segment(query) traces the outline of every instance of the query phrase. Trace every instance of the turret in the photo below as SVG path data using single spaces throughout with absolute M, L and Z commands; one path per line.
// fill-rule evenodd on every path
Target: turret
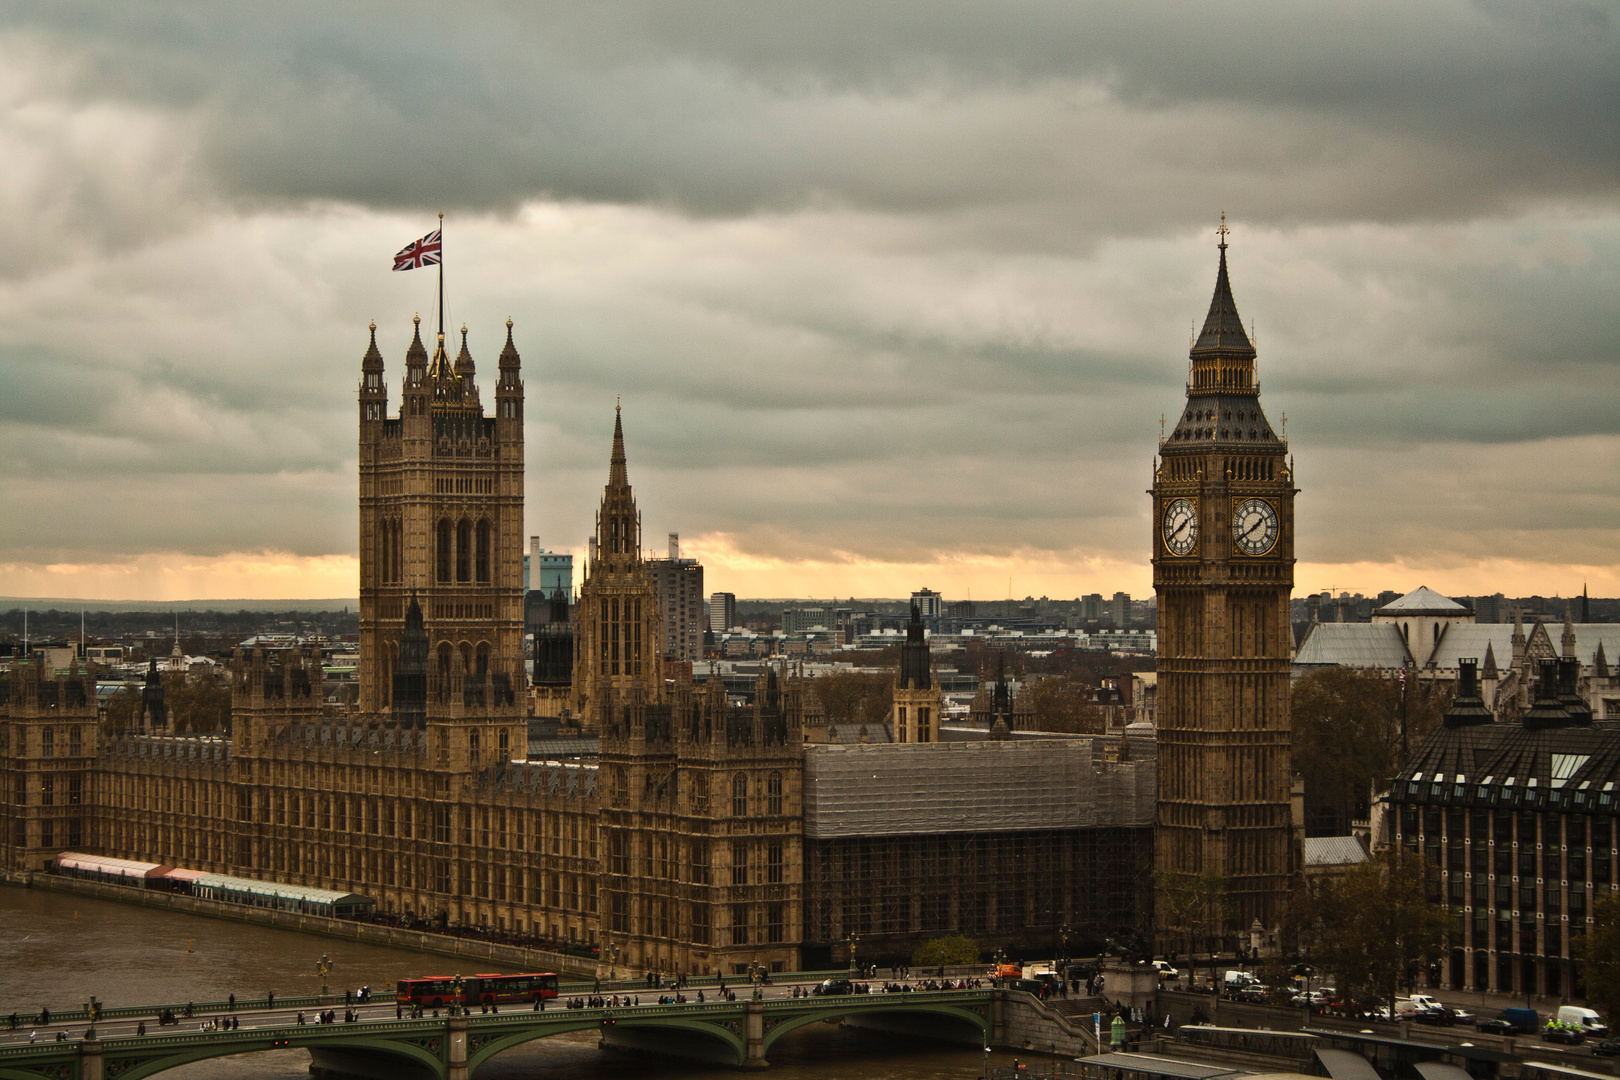
M 507 329 L 507 338 L 498 360 L 499 375 L 496 388 L 497 418 L 503 447 L 513 444 L 514 439 L 521 445 L 523 410 L 523 384 L 520 376 L 521 362 L 513 340 L 513 321 L 509 318 L 506 323 Z
M 428 390 L 426 379 L 428 363 L 428 356 L 420 335 L 420 315 L 413 316 L 413 338 L 406 355 L 406 371 L 403 393 L 402 416 L 426 418 Z
M 461 328 L 461 346 L 454 365 L 453 371 L 457 384 L 456 388 L 461 400 L 469 403 L 477 401 L 479 397 L 475 377 L 475 365 L 470 353 L 467 341 L 468 330 L 465 324 Z
M 362 378 L 359 391 L 361 430 L 363 434 L 373 432 L 387 414 L 387 391 L 384 376 L 384 363 L 376 342 L 376 324 L 373 320 L 369 325 L 370 333 L 369 345 L 362 361 Z
M 918 605 L 913 603 L 911 607 L 911 616 L 907 631 L 907 640 L 901 647 L 899 675 L 899 686 L 903 689 L 926 690 L 931 688 L 931 675 L 930 652 L 925 636 Z

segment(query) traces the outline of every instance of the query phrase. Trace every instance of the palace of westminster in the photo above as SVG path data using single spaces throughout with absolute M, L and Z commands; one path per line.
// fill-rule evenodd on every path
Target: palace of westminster
M 1223 226 L 1216 286 L 1204 328 L 1192 346 L 1184 409 L 1152 462 L 1152 560 L 1159 610 L 1157 720 L 1103 736 L 1041 733 L 1001 680 L 981 688 L 971 725 L 948 727 L 921 625 L 912 619 L 882 740 L 832 740 L 811 683 L 793 668 L 768 669 L 747 706 L 729 700 L 721 678 L 666 677 L 658 591 L 646 563 L 620 417 L 616 412 L 607 479 L 569 634 L 534 641 L 534 672 L 525 669 L 522 569 L 525 396 L 510 320 L 497 367 L 492 416 L 481 399 L 465 332 L 453 361 L 441 332 L 430 358 L 418 327 L 405 357 L 400 406 L 392 412 L 374 325 L 359 382 L 360 684 L 358 708 L 333 712 L 322 703 L 320 651 L 239 649 L 229 665 L 232 699 L 229 730 L 209 735 L 169 731 L 154 668 L 138 723 L 120 732 L 100 726 L 92 676 L 20 661 L 0 681 L 0 858 L 8 868 L 40 870 L 65 849 L 368 895 L 382 914 L 603 947 L 631 971 L 796 970 L 842 962 L 857 943 L 862 957 L 902 957 L 926 939 L 955 931 L 1013 952 L 1152 933 L 1154 883 L 1213 870 L 1225 877 L 1236 927 L 1278 927 L 1303 865 L 1288 748 L 1295 484 L 1287 447 L 1261 411 L 1254 351 L 1231 297 Z M 529 741 L 526 701 L 531 678 L 566 698 L 569 739 Z

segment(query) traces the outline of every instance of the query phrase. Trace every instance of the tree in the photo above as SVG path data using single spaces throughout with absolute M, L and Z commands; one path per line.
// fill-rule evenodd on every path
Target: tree
M 1227 895 L 1228 879 L 1215 871 L 1205 871 L 1197 875 L 1186 875 L 1157 870 L 1154 875 L 1155 889 L 1155 906 L 1164 929 L 1185 941 L 1190 982 L 1195 976 L 1194 957 L 1201 942 L 1210 953 L 1212 968 L 1215 962 L 1214 957 L 1232 915 L 1232 906 Z
M 1582 970 L 1587 998 L 1592 1005 L 1610 1016 L 1620 1015 L 1620 968 L 1620 894 L 1608 893 L 1597 901 L 1593 908 L 1593 927 L 1590 933 L 1571 938 L 1572 954 L 1584 962 Z
M 207 732 L 222 731 L 228 726 L 231 694 L 228 679 L 210 672 L 203 672 L 193 677 L 177 678 L 171 686 L 166 687 L 165 697 L 172 728 L 176 732 Z
M 125 682 L 107 701 L 105 718 L 107 727 L 111 733 L 115 735 L 123 733 L 134 725 L 138 718 L 141 703 L 140 692 L 134 683 Z
M 1082 680 L 1066 674 L 1047 676 L 1036 681 L 1029 692 L 1033 694 L 1038 728 L 1044 732 L 1057 732 L 1075 734 L 1101 734 L 1104 730 L 1104 713 L 1094 703 L 1095 688 Z
M 1291 695 L 1292 767 L 1305 781 L 1305 809 L 1307 836 L 1347 835 L 1352 820 L 1366 817 L 1371 786 L 1394 775 L 1403 764 L 1401 683 L 1368 671 L 1333 666 L 1313 673 L 1295 682 Z M 1404 745 L 1412 750 L 1436 727 L 1448 701 L 1448 693 L 1431 691 L 1408 679 Z
M 953 934 L 931 939 L 916 948 L 911 959 L 912 966 L 919 968 L 977 964 L 981 956 L 976 941 L 959 934 Z
M 842 672 L 818 677 L 812 684 L 822 705 L 829 723 L 841 724 L 850 723 L 880 724 L 887 713 L 892 698 L 893 680 L 883 675 L 852 672 Z
M 1360 999 L 1383 996 L 1392 1004 L 1403 985 L 1410 985 L 1424 968 L 1441 960 L 1452 928 L 1452 918 L 1439 892 L 1438 868 L 1417 852 L 1393 846 L 1323 885 L 1314 895 L 1302 933 L 1310 943 L 1312 962 L 1317 968 L 1334 973 L 1339 990 Z

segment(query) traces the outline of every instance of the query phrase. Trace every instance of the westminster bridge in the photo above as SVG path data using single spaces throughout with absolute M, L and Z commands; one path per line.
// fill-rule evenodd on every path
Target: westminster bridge
M 974 989 L 674 1003 L 576 1009 L 556 1007 L 537 1012 L 514 1007 L 504 1012 L 397 1020 L 391 1010 L 361 1009 L 355 1022 L 300 1024 L 289 1009 L 232 1012 L 240 1026 L 230 1030 L 193 1030 L 194 1020 L 182 1020 L 179 1028 L 139 1034 L 132 1019 L 103 1018 L 96 1038 L 57 1038 L 66 1031 L 55 1025 L 6 1032 L 12 1041 L 0 1043 L 0 1080 L 141 1080 L 178 1066 L 224 1056 L 283 1049 L 308 1049 L 315 1074 L 407 1080 L 466 1080 L 473 1069 L 501 1052 L 543 1037 L 584 1030 L 600 1030 L 603 1045 L 707 1060 L 743 1068 L 765 1068 L 772 1043 L 806 1024 L 837 1021 L 959 1043 L 991 1045 L 1004 990 Z M 116 1009 L 118 1016 L 153 1015 L 160 1010 Z M 81 1021 L 79 1035 L 90 1034 Z

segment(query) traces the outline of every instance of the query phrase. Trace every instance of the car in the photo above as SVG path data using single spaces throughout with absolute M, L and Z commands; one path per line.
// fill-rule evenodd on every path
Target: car
M 1475 1030 L 1480 1033 L 1508 1036 L 1518 1033 L 1518 1027 L 1510 1021 L 1500 1018 L 1492 1018 L 1475 1022 Z
M 1418 1023 L 1433 1026 L 1450 1026 L 1456 1022 L 1450 1010 L 1442 1006 L 1420 1009 L 1411 1017 Z
M 1474 1023 L 1476 1018 L 1474 1014 L 1460 1007 L 1451 1006 L 1447 1007 L 1455 1024 L 1470 1025 Z
M 1592 1053 L 1598 1056 L 1620 1056 L 1620 1037 L 1611 1037 L 1605 1039 L 1593 1046 Z
M 1578 1045 L 1584 1041 L 1584 1035 L 1578 1027 L 1551 1020 L 1541 1033 L 1542 1040 L 1546 1042 L 1568 1045 Z
M 847 995 L 855 993 L 854 985 L 849 978 L 830 978 L 825 980 L 813 989 L 813 994 L 825 996 Z

